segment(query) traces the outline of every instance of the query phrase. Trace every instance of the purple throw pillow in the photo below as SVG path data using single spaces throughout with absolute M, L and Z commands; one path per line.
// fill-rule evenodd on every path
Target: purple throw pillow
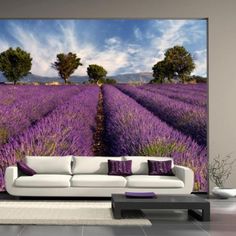
M 108 175 L 114 175 L 123 176 L 127 176 L 132 175 L 131 166 L 132 164 L 132 160 L 124 161 L 120 161 L 108 160 Z
M 171 160 L 167 161 L 156 161 L 148 160 L 148 163 L 149 175 L 159 175 L 174 176 L 173 172 L 172 171 L 172 162 Z
M 30 176 L 32 176 L 37 173 L 25 163 L 22 161 L 18 162 L 17 161 L 17 166 L 20 171 L 24 174 Z

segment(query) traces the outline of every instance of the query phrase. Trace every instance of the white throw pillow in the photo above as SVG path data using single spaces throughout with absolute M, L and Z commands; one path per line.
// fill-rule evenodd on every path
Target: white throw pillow
M 124 159 L 121 157 L 110 157 L 86 156 L 73 156 L 72 174 L 108 174 L 108 159 L 120 161 Z
M 29 167 L 36 171 L 37 174 L 72 174 L 71 167 L 72 156 L 26 156 L 26 162 Z
M 132 172 L 133 174 L 144 175 L 148 175 L 148 160 L 163 161 L 171 160 L 172 162 L 172 168 L 174 167 L 174 163 L 172 158 L 170 157 L 159 157 L 141 156 L 126 156 L 125 155 L 124 160 L 132 160 Z

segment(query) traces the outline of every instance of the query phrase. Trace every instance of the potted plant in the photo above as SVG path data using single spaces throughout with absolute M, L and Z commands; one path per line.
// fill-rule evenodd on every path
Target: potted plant
M 217 155 L 209 165 L 209 174 L 210 180 L 217 186 L 212 189 L 212 193 L 218 197 L 223 198 L 235 197 L 236 195 L 236 189 L 231 188 L 227 188 L 225 187 L 225 183 L 229 177 L 231 175 L 233 166 L 236 161 L 236 159 L 233 159 L 230 154 L 229 154 L 224 157 L 220 157 L 220 155 Z

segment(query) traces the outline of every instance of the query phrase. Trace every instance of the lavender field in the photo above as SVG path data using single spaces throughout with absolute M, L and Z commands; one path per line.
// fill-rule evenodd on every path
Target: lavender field
M 207 88 L 207 84 L 172 84 L 154 85 L 148 84 L 138 85 L 118 84 L 116 85 L 104 85 L 100 88 L 96 85 L 61 85 L 57 86 L 33 85 L 0 85 L 0 190 L 4 191 L 4 174 L 6 167 L 15 163 L 26 155 L 70 155 L 93 156 L 99 155 L 114 156 L 128 155 L 163 156 L 171 156 L 177 164 L 188 166 L 193 169 L 195 176 L 195 182 L 194 191 L 208 192 L 207 169 Z

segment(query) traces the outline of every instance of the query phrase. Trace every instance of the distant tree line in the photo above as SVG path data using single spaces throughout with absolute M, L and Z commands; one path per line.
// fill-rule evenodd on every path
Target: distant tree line
M 32 59 L 30 54 L 18 47 L 16 49 L 10 48 L 0 54 L 0 70 L 9 82 L 13 82 L 15 85 L 19 81 L 25 76 L 29 75 L 32 65 Z M 81 58 L 77 57 L 75 53 L 70 52 L 66 54 L 64 53 L 57 54 L 55 62 L 51 65 L 53 69 L 57 70 L 59 77 L 64 80 L 66 85 L 69 81 L 70 77 L 75 71 L 78 67 L 83 65 L 81 62 Z M 102 66 L 94 64 L 88 66 L 87 73 L 89 78 L 88 82 L 93 83 L 99 83 L 101 84 L 106 83 L 111 84 L 116 83 L 116 80 L 111 78 L 106 78 L 107 72 Z
M 163 60 L 158 62 L 152 67 L 154 80 L 153 78 L 149 83 L 162 83 L 166 81 L 164 80 L 170 81 L 174 79 L 177 79 L 184 83 L 195 80 L 197 82 L 206 82 L 206 78 L 198 76 L 192 76 L 191 73 L 195 68 L 195 64 L 192 55 L 182 46 L 175 46 L 166 50 L 164 56 L 165 56 Z M 16 49 L 10 48 L 0 54 L 0 70 L 8 81 L 12 82 L 15 84 L 21 79 L 29 74 L 32 66 L 32 59 L 29 53 L 18 47 Z M 66 54 L 64 53 L 57 54 L 55 62 L 50 66 L 57 71 L 60 78 L 64 80 L 65 84 L 68 83 L 71 76 L 79 66 L 84 66 L 81 62 L 81 58 L 77 57 L 75 53 L 70 52 Z M 112 78 L 106 78 L 107 72 L 101 65 L 92 64 L 87 67 L 88 81 L 90 83 L 96 83 L 101 84 L 106 83 L 111 84 L 116 83 L 116 80 Z

